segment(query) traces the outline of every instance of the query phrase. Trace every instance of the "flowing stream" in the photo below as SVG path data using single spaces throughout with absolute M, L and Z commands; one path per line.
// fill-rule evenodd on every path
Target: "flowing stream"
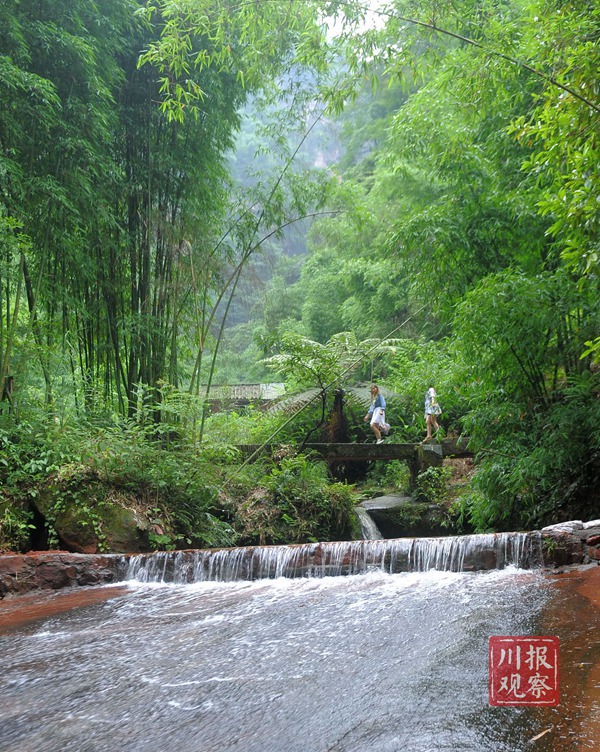
M 365 509 L 358 506 L 355 509 L 357 515 L 360 523 L 362 536 L 366 540 L 374 540 L 383 539 L 383 536 L 377 526 L 370 514 Z
M 507 752 L 599 750 L 600 724 L 598 617 L 599 568 L 561 578 L 538 569 L 522 570 L 505 561 L 502 568 L 485 572 L 413 571 L 392 573 L 384 566 L 345 576 L 275 577 L 275 570 L 267 567 L 265 579 L 230 579 L 236 568 L 223 565 L 221 578 L 206 579 L 207 566 L 179 559 L 186 573 L 178 577 L 176 556 L 152 558 L 155 577 L 143 556 L 132 563 L 128 576 L 155 582 L 132 580 L 98 600 L 102 588 L 78 590 L 96 593 L 89 605 L 59 607 L 75 591 L 35 596 L 47 604 L 46 615 L 2 625 L 2 610 L 16 605 L 0 604 L 0 751 L 5 752 L 394 752 Z M 497 708 L 488 706 L 488 640 L 491 635 L 557 635 L 561 641 L 562 702 L 558 708 Z M 168 562 L 175 582 L 164 583 L 159 564 Z

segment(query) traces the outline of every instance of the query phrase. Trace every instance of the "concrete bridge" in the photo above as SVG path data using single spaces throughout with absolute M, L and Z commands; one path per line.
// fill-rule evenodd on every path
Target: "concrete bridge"
M 304 452 L 314 451 L 330 464 L 338 466 L 356 462 L 387 461 L 397 460 L 407 462 L 410 470 L 413 485 L 419 473 L 432 466 L 440 466 L 446 457 L 473 457 L 474 453 L 468 449 L 469 439 L 464 437 L 443 439 L 439 441 L 428 443 L 390 443 L 386 441 L 382 444 L 368 443 L 315 443 L 305 444 L 300 450 Z M 276 446 L 239 445 L 239 448 L 244 456 L 251 456 L 260 452 L 272 454 L 281 448 Z

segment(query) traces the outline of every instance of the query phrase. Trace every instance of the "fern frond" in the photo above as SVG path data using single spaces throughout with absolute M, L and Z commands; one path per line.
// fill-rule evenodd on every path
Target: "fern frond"
M 318 388 L 311 388 L 298 394 L 289 396 L 277 402 L 268 408 L 268 412 L 273 412 L 290 413 L 299 410 L 312 401 L 316 401 L 317 397 L 321 392 L 322 390 Z

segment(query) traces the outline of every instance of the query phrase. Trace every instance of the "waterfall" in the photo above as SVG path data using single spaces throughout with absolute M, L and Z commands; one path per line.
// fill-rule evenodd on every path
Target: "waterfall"
M 285 577 L 289 578 L 352 575 L 375 570 L 390 573 L 437 570 L 454 572 L 499 569 L 511 566 L 530 569 L 543 564 L 541 533 L 517 533 L 513 532 L 439 538 L 370 540 L 340 542 L 325 542 L 284 546 L 266 546 L 208 550 L 191 550 L 137 555 L 130 558 L 126 579 L 144 582 L 166 582 L 180 584 L 208 581 L 230 581 Z
M 372 518 L 364 508 L 357 506 L 355 510 L 361 526 L 361 532 L 364 540 L 375 540 L 382 539 L 383 536 Z

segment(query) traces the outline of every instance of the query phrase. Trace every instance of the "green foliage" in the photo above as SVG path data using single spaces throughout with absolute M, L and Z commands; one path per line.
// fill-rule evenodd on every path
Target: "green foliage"
M 392 266 L 382 253 L 389 216 L 396 214 L 398 195 L 402 193 L 397 184 L 391 185 L 382 178 L 371 187 L 373 179 L 369 176 L 369 188 L 365 188 L 360 177 L 355 180 L 348 179 L 338 187 L 331 200 L 341 211 L 333 218 L 323 219 L 315 223 L 310 236 L 310 255 L 307 259 L 296 287 L 303 302 L 300 321 L 301 331 L 319 342 L 325 342 L 338 332 L 351 329 L 359 339 L 383 337 L 399 323 L 406 309 L 407 281 L 402 271 Z
M 279 352 L 265 360 L 266 366 L 287 378 L 289 391 L 296 391 L 313 387 L 323 390 L 343 388 L 357 370 L 365 367 L 365 362 L 372 361 L 394 351 L 394 344 L 393 340 L 378 339 L 370 339 L 359 342 L 353 332 L 341 332 L 332 336 L 324 345 L 295 333 L 287 332 L 276 345 Z
M 531 14 L 523 39 L 523 45 L 529 57 L 535 59 L 537 68 L 552 69 L 552 84 L 546 79 L 544 89 L 532 111 L 516 119 L 512 131 L 520 141 L 532 145 L 534 152 L 522 167 L 538 180 L 541 190 L 539 212 L 553 221 L 548 233 L 556 239 L 558 248 L 567 264 L 580 275 L 596 275 L 599 261 L 599 231 L 596 184 L 598 179 L 599 121 L 600 103 L 597 73 L 600 60 L 596 36 L 600 15 L 597 7 L 588 3 L 576 2 L 566 6 L 545 7 L 537 16 L 537 3 L 530 4 Z
M 264 354 L 259 344 L 261 337 L 253 323 L 230 326 L 225 330 L 218 359 L 216 363 L 214 378 L 215 384 L 230 384 L 266 383 L 272 378 L 261 360 Z
M 48 534 L 48 548 L 59 548 L 61 544 L 59 533 L 59 520 L 63 524 L 67 521 L 69 528 L 76 528 L 78 540 L 91 543 L 91 548 L 101 552 L 108 551 L 107 539 L 103 526 L 103 512 L 107 506 L 106 498 L 96 477 L 92 474 L 88 475 L 79 468 L 66 465 L 57 472 L 52 474 L 48 483 L 42 484 L 35 504 L 43 513 Z
M 148 433 L 135 421 L 118 421 L 112 425 L 103 426 L 87 424 L 77 428 L 61 429 L 52 422 L 50 430 L 30 424 L 15 425 L 0 432 L 2 447 L 0 470 L 4 499 L 10 510 L 39 508 L 48 525 L 50 546 L 58 543 L 55 524 L 58 520 L 89 529 L 89 533 L 82 532 L 83 537 L 92 535 L 101 549 L 107 543 L 102 526 L 112 504 L 139 510 L 141 518 L 162 528 L 168 539 L 155 539 L 155 545 L 208 547 L 234 544 L 235 534 L 222 511 L 218 496 L 223 474 L 218 465 L 225 460 L 223 449 L 199 455 L 176 447 L 165 448 L 161 439 L 157 439 L 153 423 Z
M 0 480 L 4 494 L 15 501 L 24 502 L 37 494 L 37 484 L 51 472 L 55 471 L 67 457 L 62 446 L 55 444 L 56 434 L 48 429 L 44 423 L 34 422 L 24 422 L 16 425 L 9 421 L 3 421 L 0 425 Z
M 233 76 L 245 87 L 252 89 L 263 83 L 265 74 L 270 70 L 281 71 L 286 61 L 288 65 L 322 67 L 324 63 L 323 31 L 318 22 L 316 4 L 312 2 L 297 3 L 290 14 L 289 2 L 272 2 L 267 5 L 251 3 L 233 7 L 223 0 L 200 0 L 192 4 L 175 3 L 167 0 L 148 3 L 141 12 L 149 24 L 155 22 L 157 18 L 165 20 L 159 39 L 154 40 L 142 57 L 142 63 L 150 63 L 159 70 L 164 111 L 173 119 L 181 120 L 186 108 L 203 113 L 202 104 L 207 98 L 207 92 L 198 82 L 198 76 L 206 70 L 224 71 Z M 197 37 L 207 41 L 199 51 L 195 44 Z
M 600 360 L 600 337 L 598 337 L 593 340 L 587 341 L 584 343 L 585 349 L 581 355 L 581 359 L 591 356 L 595 365 L 597 365 Z
M 471 394 L 462 378 L 460 354 L 449 339 L 435 341 L 422 339 L 402 339 L 395 342 L 393 359 L 387 381 L 398 395 L 394 400 L 401 420 L 395 431 L 404 441 L 421 441 L 425 431 L 424 408 L 424 399 L 427 389 L 431 386 L 435 387 L 443 413 L 439 420 L 446 433 L 451 432 L 460 433 L 461 427 L 460 420 L 468 408 Z
M 471 437 L 471 446 L 481 451 L 478 474 L 474 477 L 472 494 L 461 503 L 473 525 L 479 530 L 531 527 L 573 515 L 577 517 L 594 514 L 595 494 L 589 490 L 596 473 L 594 456 L 598 433 L 594 425 L 596 408 L 593 397 L 596 381 L 579 355 L 585 341 L 598 325 L 598 315 L 589 290 L 578 286 L 565 274 L 560 273 L 531 277 L 513 272 L 507 272 L 487 279 L 465 299 L 457 311 L 456 346 L 464 358 L 462 375 L 463 392 L 470 411 L 463 418 L 464 433 Z
M 219 518 L 218 486 L 221 481 L 221 475 L 210 454 L 199 456 L 189 452 L 168 450 L 146 437 L 136 423 L 103 430 L 84 440 L 81 449 L 83 463 L 101 479 L 116 488 L 133 494 L 145 509 L 161 509 L 163 523 L 173 533 L 174 539 L 199 547 L 231 544 L 234 538 L 232 529 Z
M 411 202 L 403 205 L 387 243 L 388 255 L 393 265 L 401 265 L 411 282 L 410 295 L 416 301 L 426 301 L 436 314 L 446 321 L 452 313 L 452 308 L 479 280 L 516 262 L 534 270 L 540 265 L 545 244 L 544 231 L 547 225 L 535 217 L 535 197 L 519 171 L 525 154 L 505 132 L 510 120 L 510 110 L 496 109 L 489 115 L 483 107 L 476 112 L 454 106 L 457 78 L 447 79 L 443 68 L 441 73 L 402 108 L 394 119 L 387 161 L 398 175 L 417 183 L 418 187 Z
M 0 501 L 0 552 L 4 550 L 24 552 L 30 549 L 30 538 L 31 532 L 36 527 L 31 523 L 32 517 L 30 512 L 13 504 L 13 503 Z
M 326 465 L 319 461 L 302 455 L 282 457 L 282 461 L 263 477 L 259 487 L 253 489 L 237 502 L 235 513 L 238 528 L 241 532 L 241 542 L 265 544 L 313 542 L 323 540 L 344 540 L 351 532 L 355 499 L 351 487 L 344 484 L 329 482 Z
M 595 296 L 577 287 L 570 277 L 560 272 L 532 277 L 513 272 L 506 272 L 488 278 L 465 298 L 457 311 L 457 343 L 464 357 L 471 362 L 473 371 L 490 388 L 516 392 L 518 398 L 533 399 L 540 403 L 548 401 L 562 378 L 585 371 L 586 364 L 580 357 L 586 338 L 600 323 L 593 301 Z
M 276 443 L 285 443 L 293 441 L 301 435 L 307 424 L 312 424 L 315 419 L 315 414 L 307 415 L 282 430 L 279 430 L 287 418 L 274 408 L 267 411 L 250 406 L 242 412 L 230 411 L 219 412 L 207 417 L 206 438 L 202 451 L 203 455 L 208 454 L 216 458 L 221 453 L 221 463 L 228 455 L 231 462 L 239 461 L 239 454 L 231 454 L 232 448 L 236 445 L 259 445 L 268 440 L 271 435 L 276 433 Z
M 472 431 L 482 449 L 478 471 L 473 482 L 473 492 L 460 503 L 477 531 L 535 528 L 561 520 L 596 516 L 600 499 L 597 492 L 600 473 L 600 445 L 598 395 L 598 377 L 587 374 L 581 377 L 572 377 L 546 409 L 528 413 L 515 403 L 510 410 L 507 398 L 500 396 L 487 400 L 485 410 L 474 411 L 470 418 Z
M 418 502 L 433 504 L 441 504 L 446 500 L 448 493 L 448 481 L 451 476 L 451 470 L 447 467 L 439 467 L 431 466 L 417 476 L 416 483 L 416 497 Z
M 266 366 L 287 378 L 291 391 L 316 386 L 322 389 L 341 384 L 342 378 L 358 365 L 360 346 L 352 332 L 343 332 L 333 336 L 325 345 L 294 333 L 286 333 L 277 344 L 279 352 L 265 360 Z
M 367 340 L 359 343 L 352 332 L 342 332 L 333 336 L 325 345 L 289 331 L 276 345 L 279 350 L 277 354 L 265 359 L 267 366 L 286 376 L 288 390 L 292 395 L 279 403 L 276 409 L 283 412 L 293 413 L 287 422 L 282 424 L 282 429 L 293 421 L 293 431 L 297 438 L 300 425 L 309 428 L 305 436 L 319 430 L 323 439 L 330 441 L 348 441 L 362 432 L 355 426 L 351 429 L 343 408 L 347 405 L 365 410 L 370 406 L 371 398 L 367 389 L 347 385 L 352 376 L 360 367 L 363 371 L 371 358 L 371 365 L 376 361 L 385 360 L 394 349 L 394 342 L 390 340 Z M 278 434 L 278 440 L 289 440 Z M 319 406 L 321 415 L 316 415 Z
M 365 493 L 378 494 L 386 494 L 409 493 L 410 481 L 410 471 L 407 463 L 398 461 L 399 462 L 382 461 L 380 462 L 372 462 L 368 471 L 365 483 L 360 485 Z
M 255 51 L 248 59 L 245 42 L 234 52 L 224 28 L 248 40 L 276 19 L 250 4 L 230 18 L 229 6 L 209 15 L 220 29 L 209 37 L 202 34 L 202 14 L 184 34 L 198 66 L 193 79 L 168 76 L 168 87 L 192 88 L 192 96 L 205 98 L 201 116 L 174 122 L 156 106 L 161 87 L 149 66 L 137 67 L 138 55 L 145 49 L 149 57 L 183 17 L 170 3 L 150 4 L 137 14 L 126 0 L 96 6 L 75 2 L 66 7 L 26 2 L 5 4 L 0 12 L 0 82 L 0 174 L 4 177 L 0 200 L 0 292 L 8 312 L 0 316 L 0 386 L 11 371 L 21 397 L 32 391 L 49 404 L 64 397 L 68 410 L 90 417 L 107 405 L 131 416 L 136 410 L 137 384 L 144 383 L 152 390 L 165 381 L 175 385 L 189 379 L 194 393 L 204 350 L 212 334 L 215 309 L 237 256 L 258 248 L 264 223 L 230 199 L 225 157 L 239 121 L 238 110 L 246 96 L 245 83 L 257 88 L 282 64 L 274 52 L 288 50 L 295 28 L 273 26 L 259 45 L 271 56 L 256 69 Z M 253 200 L 262 202 L 264 222 L 269 232 L 284 210 L 271 184 L 262 194 L 257 186 Z M 244 82 L 220 60 L 217 48 L 244 65 Z M 224 229 L 224 216 L 228 205 L 235 219 Z M 33 353 L 22 346 L 33 335 Z M 289 204 L 297 209 L 299 186 Z M 155 62 L 171 67 L 159 54 Z M 254 76 L 245 67 L 252 62 Z

